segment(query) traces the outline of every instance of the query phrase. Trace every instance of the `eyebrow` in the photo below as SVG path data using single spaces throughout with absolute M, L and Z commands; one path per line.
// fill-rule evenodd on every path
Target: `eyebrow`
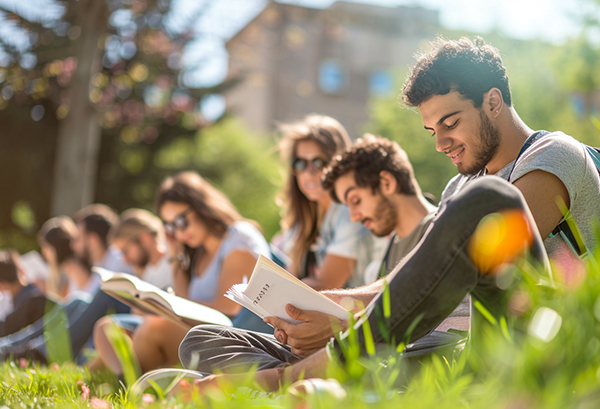
M 462 112 L 463 111 L 459 110 L 445 115 L 439 119 L 436 125 L 440 125 L 447 119 L 453 116 Z M 434 129 L 426 126 L 423 127 L 427 130 L 432 130 Z
M 351 191 L 355 189 L 355 188 L 353 185 L 352 187 L 348 188 L 345 193 L 344 196 L 344 201 L 347 202 L 348 200 L 348 196 Z

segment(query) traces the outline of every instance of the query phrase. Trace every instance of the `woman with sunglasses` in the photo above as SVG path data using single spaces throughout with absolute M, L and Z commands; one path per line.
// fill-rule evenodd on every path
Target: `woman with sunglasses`
M 377 239 L 360 223 L 351 222 L 347 207 L 334 202 L 329 193 L 322 188 L 321 181 L 322 171 L 332 157 L 350 147 L 351 142 L 345 129 L 339 122 L 330 117 L 313 114 L 296 123 L 282 125 L 280 129 L 283 137 L 279 145 L 282 161 L 289 167 L 286 184 L 280 195 L 280 203 L 283 211 L 281 225 L 284 232 L 280 246 L 291 260 L 288 270 L 314 288 L 323 289 L 346 287 L 353 287 L 365 284 L 365 271 L 372 260 L 381 260 L 387 240 Z
M 225 195 L 219 191 L 195 172 L 182 172 L 165 180 L 159 188 L 156 197 L 156 211 L 163 221 L 173 270 L 173 281 L 176 294 L 220 311 L 231 317 L 237 316 L 242 306 L 222 296 L 230 287 L 250 277 L 259 254 L 270 256 L 269 246 L 254 222 L 244 219 Z M 143 322 L 132 335 L 133 347 L 143 372 L 162 366 L 178 364 L 178 347 L 187 331 L 167 320 L 156 316 L 146 316 Z M 107 367 L 118 373 L 122 370 L 120 364 L 111 351 L 105 351 L 101 357 Z

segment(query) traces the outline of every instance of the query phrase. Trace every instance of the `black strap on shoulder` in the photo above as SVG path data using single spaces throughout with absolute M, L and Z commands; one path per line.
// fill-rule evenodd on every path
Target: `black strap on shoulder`
M 514 162 L 510 172 L 507 177 L 507 181 L 510 182 L 510 177 L 511 177 L 517 162 L 520 157 L 533 143 L 538 137 L 542 137 L 550 133 L 549 131 L 541 130 L 540 130 L 533 133 L 527 138 L 522 147 Z
M 580 256 L 588 250 L 584 248 L 583 250 L 579 247 L 578 242 L 565 219 L 563 219 L 554 229 L 550 235 L 552 237 L 559 234 L 573 249 L 579 256 Z M 543 137 L 551 132 L 541 130 L 533 133 L 527 138 L 514 162 L 511 170 L 507 178 L 509 182 L 517 162 L 520 157 L 539 137 Z

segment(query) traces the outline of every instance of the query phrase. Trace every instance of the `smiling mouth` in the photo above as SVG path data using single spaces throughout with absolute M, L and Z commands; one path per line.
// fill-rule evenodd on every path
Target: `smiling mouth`
M 461 145 L 456 148 L 449 151 L 444 152 L 455 164 L 459 162 L 459 158 L 462 153 L 463 153 L 465 149 L 463 145 Z

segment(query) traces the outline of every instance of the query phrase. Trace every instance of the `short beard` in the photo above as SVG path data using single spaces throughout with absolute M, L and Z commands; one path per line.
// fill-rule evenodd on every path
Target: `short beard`
M 141 254 L 140 258 L 137 263 L 137 267 L 144 269 L 146 268 L 149 263 L 150 259 L 150 255 L 148 251 L 140 244 L 139 245 L 139 249 L 140 247 Z
M 76 254 L 79 259 L 80 260 L 84 263 L 90 266 L 94 264 L 92 260 L 91 253 L 88 247 L 88 243 L 86 242 L 84 246 L 82 254 Z
M 497 128 L 489 119 L 482 109 L 480 109 L 480 127 L 479 131 L 480 135 L 480 144 L 477 150 L 473 152 L 475 162 L 468 168 L 459 166 L 457 171 L 466 176 L 475 175 L 484 169 L 497 153 L 500 143 L 500 134 Z
M 373 234 L 379 237 L 383 237 L 393 232 L 397 225 L 398 217 L 396 205 L 388 198 L 379 192 L 378 195 L 381 198 L 376 207 L 373 219 L 374 224 L 381 225 L 376 229 L 371 230 Z

